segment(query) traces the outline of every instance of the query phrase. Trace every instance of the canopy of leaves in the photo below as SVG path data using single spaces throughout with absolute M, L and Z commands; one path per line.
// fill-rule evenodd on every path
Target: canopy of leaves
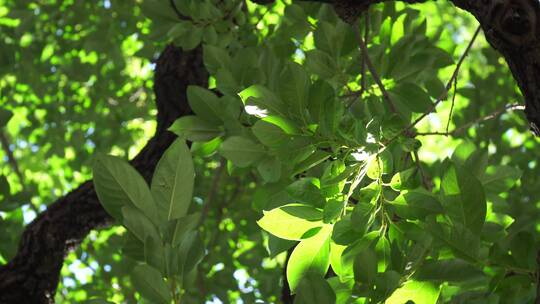
M 518 103 L 523 99 L 503 58 L 476 32 L 477 21 L 443 1 L 412 5 L 392 1 L 371 6 L 353 25 L 343 22 L 328 4 L 282 0 L 263 6 L 247 0 L 137 0 L 62 1 L 0 0 L 0 265 L 13 259 L 22 230 L 49 204 L 87 180 L 92 180 L 102 205 L 116 220 L 114 226 L 92 231 L 80 247 L 67 255 L 55 299 L 58 303 L 136 303 L 244 303 L 292 301 L 302 303 L 530 303 L 536 297 L 540 220 L 539 141 L 525 130 L 527 123 Z M 193 115 L 180 117 L 168 130 L 179 136 L 159 162 L 149 184 L 127 162 L 145 145 L 156 127 L 152 76 L 157 56 L 169 42 L 185 50 L 200 50 L 210 76 L 208 87 L 190 86 L 186 92 Z

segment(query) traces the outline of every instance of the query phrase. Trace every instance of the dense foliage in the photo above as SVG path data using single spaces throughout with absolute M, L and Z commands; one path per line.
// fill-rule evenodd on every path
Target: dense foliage
M 17 242 L 23 230 L 50 202 L 91 178 L 100 201 L 117 225 L 92 232 L 81 245 L 67 256 L 55 300 L 61 303 L 107 303 L 229 303 L 282 302 L 307 303 L 533 303 L 540 274 L 536 259 L 539 248 L 540 182 L 538 172 L 539 141 L 527 131 L 519 90 L 502 57 L 484 39 L 474 18 L 444 2 L 412 5 L 390 2 L 371 6 L 352 25 L 340 19 L 330 4 L 280 0 L 265 6 L 242 0 L 42 1 L 0 0 L 0 137 L 2 141 L 0 172 L 0 263 L 7 263 L 17 253 Z M 178 118 L 168 129 L 179 136 L 162 155 L 149 184 L 128 162 L 147 142 L 156 126 L 152 77 L 157 56 L 169 42 L 187 51 L 202 51 L 204 67 L 210 75 L 207 86 L 190 85 L 186 92 L 192 114 Z

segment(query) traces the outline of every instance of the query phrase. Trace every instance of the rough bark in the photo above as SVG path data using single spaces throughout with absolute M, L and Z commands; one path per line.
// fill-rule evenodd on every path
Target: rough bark
M 461 0 L 453 0 L 455 4 L 473 14 L 479 22 L 490 45 L 501 53 L 505 59 L 525 98 L 525 111 L 531 130 L 536 136 L 540 136 L 540 23 L 540 3 L 536 0 L 471 0 L 467 1 Z
M 54 297 L 65 255 L 82 241 L 91 230 L 109 225 L 113 221 L 99 203 L 92 182 L 87 181 L 51 205 L 27 226 L 21 238 L 17 254 L 10 262 L 0 268 L 0 303 L 54 303 Z M 189 52 L 184 52 L 172 46 L 167 46 L 157 61 L 154 86 L 158 111 L 156 133 L 131 163 L 142 175 L 146 180 L 150 180 L 157 163 L 163 153 L 176 137 L 166 130 L 177 117 L 191 113 L 186 94 L 186 87 L 191 84 L 206 86 L 208 77 L 202 61 L 202 53 L 199 49 Z

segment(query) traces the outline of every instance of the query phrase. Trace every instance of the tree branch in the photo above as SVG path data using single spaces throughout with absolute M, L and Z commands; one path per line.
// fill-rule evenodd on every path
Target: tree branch
M 387 102 L 390 108 L 393 113 L 398 113 L 396 107 L 384 85 L 373 64 L 369 56 L 367 47 L 366 43 L 363 39 L 361 34 L 358 28 L 358 24 L 357 23 L 353 25 L 353 29 L 355 33 L 358 43 L 360 47 L 362 56 L 365 61 L 365 63 L 373 78 L 382 93 L 384 98 Z
M 7 160 L 12 169 L 17 176 L 21 184 L 24 184 L 24 178 L 21 171 L 17 161 L 14 156 L 13 152 L 10 148 L 10 143 L 8 138 L 5 132 L 1 127 L 0 129 L 0 143 L 7 157 Z
M 445 87 L 445 89 L 433 104 L 430 109 L 421 115 L 409 125 L 405 128 L 402 131 L 386 142 L 386 146 L 387 145 L 392 142 L 400 136 L 406 133 L 414 127 L 427 116 L 434 111 L 438 104 L 444 100 L 448 94 L 448 93 L 451 88 L 452 84 L 455 80 L 459 74 L 460 68 L 471 49 L 480 31 L 480 27 L 478 27 L 473 36 L 467 47 L 460 58 L 458 62 L 450 79 Z
M 82 241 L 91 230 L 110 225 L 112 220 L 99 203 L 92 182 L 88 181 L 56 201 L 27 226 L 22 236 L 16 256 L 0 269 L 0 303 L 52 303 L 53 301 L 65 255 Z M 154 88 L 158 112 L 156 133 L 153 137 L 131 163 L 148 182 L 150 180 L 156 165 L 163 153 L 176 137 L 166 130 L 176 118 L 191 112 L 186 95 L 187 86 L 191 84 L 206 86 L 208 77 L 202 61 L 202 53 L 200 49 L 189 52 L 184 52 L 172 46 L 167 46 L 157 61 Z
M 520 110 L 525 110 L 525 107 L 523 105 L 515 104 L 511 104 L 504 107 L 498 110 L 487 115 L 465 124 L 451 131 L 441 132 L 421 132 L 414 134 L 417 136 L 440 135 L 449 136 L 458 134 L 466 130 L 472 126 L 480 123 L 485 121 L 493 119 L 509 111 Z

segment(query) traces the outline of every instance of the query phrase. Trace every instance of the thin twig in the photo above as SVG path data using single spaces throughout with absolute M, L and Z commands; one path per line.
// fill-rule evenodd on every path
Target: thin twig
M 446 132 L 450 131 L 449 130 L 449 128 L 452 117 L 455 104 L 455 100 L 457 93 L 457 76 L 454 80 L 453 92 L 451 106 L 447 122 L 446 128 Z
M 170 0 L 170 5 L 177 16 L 180 20 L 186 20 L 186 17 L 183 15 L 181 13 L 178 9 L 174 1 L 175 0 Z
M 508 111 L 522 110 L 521 111 L 525 110 L 525 106 L 517 104 L 511 104 L 504 107 L 487 115 L 465 124 L 449 132 L 421 132 L 414 134 L 417 136 L 440 135 L 444 136 L 448 136 L 455 135 L 467 129 L 472 126 L 480 123 L 485 121 L 493 119 L 503 114 Z
M 21 171 L 17 161 L 13 153 L 10 148 L 10 142 L 8 137 L 4 130 L 0 128 L 0 140 L 2 148 L 6 154 L 8 162 L 14 172 L 18 178 L 23 191 L 26 189 L 26 185 L 24 177 Z M 28 204 L 31 210 L 37 214 L 39 214 L 38 208 L 30 201 Z
M 213 199 L 218 189 L 219 183 L 223 170 L 226 165 L 226 161 L 222 158 L 214 174 L 208 194 L 206 198 L 199 222 L 201 224 L 203 223 L 207 216 L 209 211 L 212 204 Z
M 362 50 L 361 74 L 361 88 L 359 96 L 360 94 L 361 96 L 363 92 L 365 92 L 367 86 L 366 75 L 366 60 L 364 54 Z M 369 12 L 369 8 L 365 11 L 364 15 L 364 19 L 365 23 L 364 28 L 364 42 L 370 41 L 369 40 L 369 23 L 370 17 Z
M 365 59 L 365 63 L 369 70 L 373 78 L 381 91 L 384 98 L 387 102 L 390 108 L 393 113 L 398 113 L 397 109 L 380 78 L 368 54 L 368 50 L 366 45 L 358 28 L 358 24 L 354 24 L 353 29 L 357 37 L 358 42 L 364 58 Z
M 349 98 L 353 98 L 361 96 L 363 94 L 362 90 L 357 90 L 359 91 L 351 91 L 348 93 L 339 96 L 337 97 L 345 99 Z
M 3 149 L 6 154 L 8 163 L 12 168 L 14 172 L 17 176 L 21 185 L 25 184 L 24 178 L 20 170 L 20 168 L 17 161 L 14 156 L 13 151 L 11 151 L 10 147 L 10 143 L 8 138 L 4 130 L 0 128 L 0 139 L 1 145 Z
M 457 77 L 462 64 L 463 64 L 464 60 L 470 51 L 482 27 L 478 26 L 471 40 L 462 55 L 458 62 L 450 79 L 445 87 L 445 89 L 437 99 L 430 109 L 424 113 L 415 120 L 409 125 L 385 143 L 385 145 L 388 145 L 400 136 L 406 133 L 431 113 L 432 113 L 440 102 L 445 99 L 454 81 Z

